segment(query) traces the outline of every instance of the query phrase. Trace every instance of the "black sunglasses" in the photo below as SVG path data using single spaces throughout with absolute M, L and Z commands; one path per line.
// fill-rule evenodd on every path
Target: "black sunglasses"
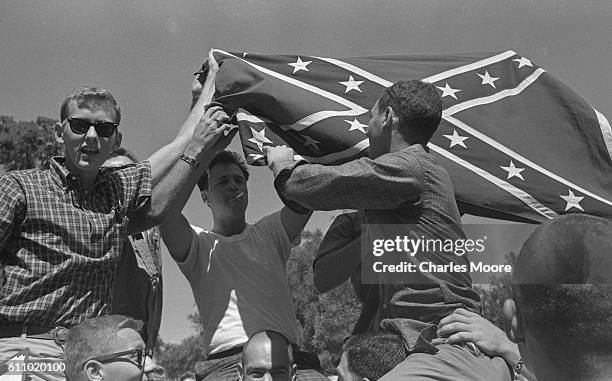
M 86 119 L 69 117 L 65 120 L 67 120 L 71 129 L 73 133 L 81 135 L 86 133 L 89 130 L 90 126 L 94 126 L 97 134 L 101 137 L 111 137 L 115 131 L 118 127 L 117 123 L 102 121 L 91 121 Z
M 103 363 L 107 362 L 111 362 L 120 361 L 129 362 L 137 366 L 143 372 L 145 363 L 147 356 L 152 357 L 152 349 L 142 348 L 135 349 L 119 352 L 109 354 L 89 359 L 85 362 L 93 360 L 98 361 Z M 120 356 L 125 356 L 127 355 L 136 355 L 136 363 L 131 356 L 128 358 Z

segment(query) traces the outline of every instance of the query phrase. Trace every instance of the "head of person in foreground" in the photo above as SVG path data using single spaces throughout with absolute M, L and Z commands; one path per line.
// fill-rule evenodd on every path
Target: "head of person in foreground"
M 241 362 L 238 366 L 239 378 L 240 381 L 262 380 L 272 381 L 294 381 L 297 367 L 294 362 L 292 348 L 288 340 L 280 333 L 268 330 L 256 333 L 249 338 L 243 349 Z
M 506 301 L 504 311 L 509 338 L 518 343 L 521 355 L 540 381 L 612 380 L 612 223 L 602 218 L 581 214 L 568 214 L 542 224 L 534 230 L 521 249 L 513 278 L 513 299 Z
M 440 123 L 442 114 L 442 101 L 438 89 L 431 84 L 416 80 L 400 81 L 385 89 L 370 111 L 370 120 L 368 125 L 367 134 L 369 141 L 369 156 L 374 159 L 386 153 L 397 151 L 407 146 L 418 144 L 425 146 L 437 129 Z
M 142 323 L 121 315 L 111 315 L 87 319 L 70 329 L 65 344 L 65 350 L 66 376 L 69 381 L 101 380 L 124 381 L 132 381 L 147 380 L 144 370 L 147 351 L 145 344 L 139 332 L 142 327 Z
M 343 345 L 343 352 L 339 363 L 337 367 L 338 377 L 338 381 L 376 381 L 391 370 L 406 358 L 408 354 L 402 339 L 400 336 L 392 333 L 379 332 L 356 335 L 349 338 Z

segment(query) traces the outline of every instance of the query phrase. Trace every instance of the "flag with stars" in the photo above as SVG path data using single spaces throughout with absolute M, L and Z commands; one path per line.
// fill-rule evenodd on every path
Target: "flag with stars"
M 583 212 L 612 218 L 612 130 L 607 119 L 573 91 L 527 58 L 513 51 L 487 54 L 424 56 L 391 56 L 341 59 L 301 55 L 263 55 L 248 53 L 232 53 L 215 49 L 213 53 L 220 66 L 217 76 L 215 98 L 229 110 L 236 110 L 245 155 L 249 164 L 264 165 L 264 146 L 288 144 L 303 158 L 311 162 L 326 164 L 342 163 L 367 154 L 368 142 L 366 135 L 370 109 L 385 88 L 400 80 L 419 79 L 437 86 L 443 101 L 443 121 L 428 146 L 451 175 L 460 209 L 473 215 L 512 220 L 540 222 L 568 212 Z

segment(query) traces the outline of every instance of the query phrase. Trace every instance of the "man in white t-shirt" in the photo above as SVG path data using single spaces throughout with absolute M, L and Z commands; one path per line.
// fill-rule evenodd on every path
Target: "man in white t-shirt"
M 264 330 L 278 331 L 294 345 L 297 340 L 297 327 L 293 303 L 286 276 L 286 264 L 293 244 L 299 243 L 301 232 L 312 213 L 298 214 L 285 207 L 279 211 L 264 217 L 252 225 L 245 222 L 245 213 L 248 203 L 247 181 L 249 176 L 246 165 L 237 153 L 222 150 L 211 162 L 198 183 L 204 201 L 213 212 L 213 230 L 206 230 L 196 226 L 190 226 L 183 214 L 167 218 L 160 227 L 163 239 L 173 258 L 189 282 L 202 319 L 207 360 L 196 371 L 198 380 L 235 380 L 238 375 L 237 370 L 243 347 L 251 335 Z M 305 364 L 300 364 L 297 355 L 298 369 L 297 380 L 327 380 L 312 369 L 304 370 Z

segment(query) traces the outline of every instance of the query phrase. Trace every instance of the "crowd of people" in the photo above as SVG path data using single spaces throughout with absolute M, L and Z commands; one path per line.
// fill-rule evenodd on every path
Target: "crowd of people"
M 366 380 L 512 380 L 517 376 L 544 381 L 608 380 L 612 375 L 612 229 L 608 220 L 581 214 L 569 214 L 538 226 L 522 247 L 514 273 L 514 298 L 504 305 L 507 333 L 481 317 L 481 304 L 468 273 L 407 273 L 399 284 L 380 277 L 376 283 L 362 280 L 362 230 L 371 237 L 385 237 L 385 225 L 408 226 L 414 235 L 455 240 L 465 238 L 450 176 L 426 146 L 441 121 L 442 103 L 436 87 L 418 80 L 401 81 L 387 88 L 372 107 L 368 126 L 369 156 L 335 166 L 296 161 L 291 147 L 268 147 L 266 153 L 276 189 L 285 206 L 251 223 L 246 222 L 249 170 L 239 154 L 225 150 L 237 132 L 223 108 L 213 102 L 216 65 L 211 56 L 209 70 L 194 81 L 194 104 L 175 139 L 141 162 L 121 146 L 121 110 L 108 90 L 86 86 L 71 93 L 62 103 L 54 137 L 65 149 L 64 157 L 52 158 L 49 170 L 11 171 L 0 179 L 0 379 L 18 373 L 31 380 L 164 380 L 164 370 L 151 358 L 161 319 L 161 280 L 160 239 L 190 284 L 202 321 L 205 356 L 183 380 L 326 380 L 316 353 L 308 353 L 297 345 L 297 324 L 286 272 L 287 261 L 313 211 L 349 209 L 357 211 L 339 215 L 325 236 L 313 265 L 315 286 L 323 293 L 350 279 L 363 308 L 352 335 L 344 343 L 336 373 L 339 381 Z M 199 227 L 180 213 L 196 184 L 213 218 L 213 227 Z M 443 266 L 450 258 L 434 254 L 428 259 Z M 407 259 L 416 265 L 423 257 L 414 256 Z M 451 259 L 468 262 L 467 256 Z

